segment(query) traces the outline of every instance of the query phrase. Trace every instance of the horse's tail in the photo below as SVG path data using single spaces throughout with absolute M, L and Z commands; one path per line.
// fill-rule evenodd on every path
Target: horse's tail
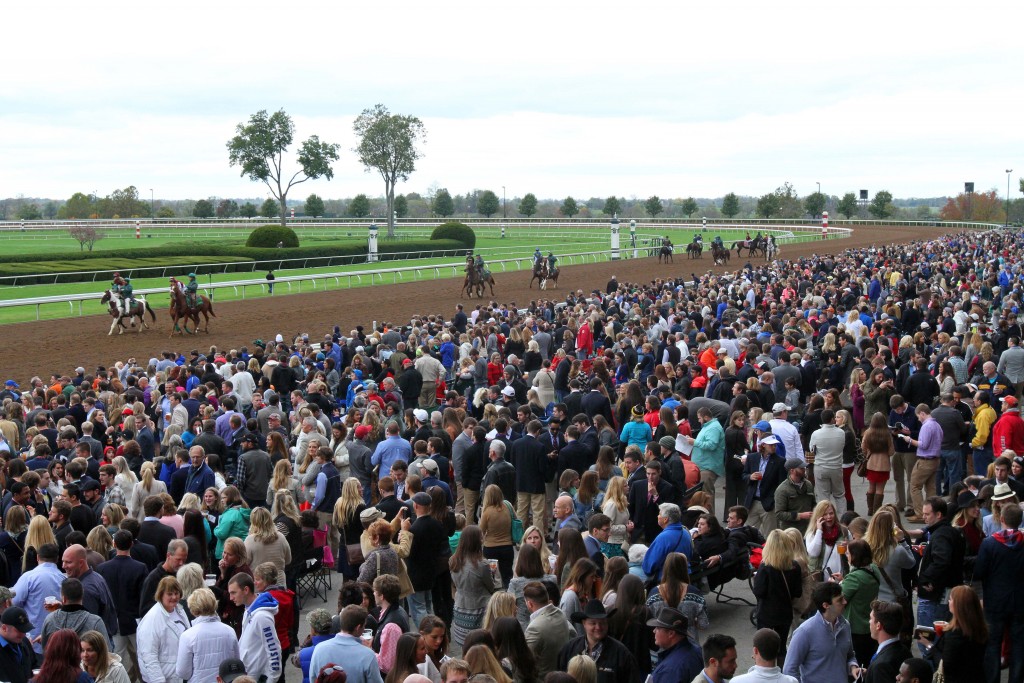
M 214 311 L 213 307 L 212 300 L 211 300 L 207 298 L 206 300 L 210 315 L 213 317 L 217 317 Z
M 142 300 L 146 311 L 151 315 L 152 321 L 156 320 L 155 312 L 146 300 Z

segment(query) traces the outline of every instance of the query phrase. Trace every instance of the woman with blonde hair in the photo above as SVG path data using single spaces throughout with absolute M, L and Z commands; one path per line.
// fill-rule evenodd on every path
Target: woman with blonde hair
M 795 599 L 803 595 L 802 571 L 795 558 L 793 540 L 781 530 L 776 529 L 770 533 L 763 548 L 761 564 L 754 578 L 753 592 L 757 600 L 756 628 L 770 628 L 780 635 L 782 647 L 779 657 L 780 662 L 784 659 L 785 647 L 792 624 Z
M 274 564 L 280 576 L 284 576 L 287 568 L 292 559 L 290 547 L 285 537 L 276 529 L 270 511 L 262 507 L 257 507 L 251 511 L 249 533 L 244 542 L 251 565 L 257 566 L 264 562 L 269 562 Z
M 505 673 L 491 648 L 483 644 L 478 644 L 473 646 L 466 652 L 465 657 L 470 669 L 471 677 L 480 674 L 489 676 L 497 683 L 513 683 L 513 679 Z
M 366 508 L 362 494 L 362 487 L 358 479 L 353 476 L 343 480 L 341 495 L 336 502 L 333 513 L 333 523 L 341 532 L 341 537 L 346 541 L 349 570 L 352 577 L 359 573 L 359 567 L 363 561 L 363 557 L 359 539 L 363 530 L 360 515 Z
M 607 542 L 601 543 L 602 554 L 608 557 L 624 556 L 628 545 L 630 520 L 626 492 L 626 479 L 622 476 L 614 476 L 609 480 L 607 490 L 600 510 L 611 519 L 610 533 Z
M 178 424 L 172 424 L 165 427 L 163 436 L 160 443 L 160 454 L 165 457 L 173 457 L 177 450 L 185 447 L 181 435 L 183 432 L 183 427 Z
M 103 507 L 101 515 L 101 524 L 106 527 L 111 536 L 119 530 L 121 521 L 125 518 L 124 509 L 119 505 L 113 504 L 109 504 Z
M 277 461 L 274 466 L 272 477 L 267 489 L 266 500 L 273 501 L 277 491 L 282 490 L 288 491 L 292 496 L 297 506 L 299 499 L 299 486 L 297 481 L 292 475 L 292 467 L 287 457 Z
M 155 464 L 148 460 L 140 467 L 141 479 L 133 488 L 129 504 L 129 514 L 142 522 L 145 516 L 143 508 L 143 501 L 149 496 L 167 493 L 167 488 L 164 482 L 158 479 Z
M 479 527 L 483 535 L 483 554 L 485 558 L 497 560 L 502 586 L 506 590 L 512 577 L 512 564 L 514 553 L 514 548 L 511 533 L 512 515 L 501 490 L 496 484 L 490 484 L 484 490 Z
M 871 549 L 873 562 L 880 570 L 883 580 L 879 588 L 878 600 L 894 602 L 900 597 L 906 596 L 907 592 L 902 579 L 902 572 L 915 566 L 916 561 L 910 547 L 908 539 L 896 522 L 891 511 L 886 507 L 875 512 L 870 521 L 864 539 Z
M 489 598 L 481 626 L 482 629 L 490 630 L 495 621 L 502 617 L 516 617 L 517 613 L 516 599 L 510 592 L 504 591 L 496 591 Z
M 107 637 L 96 630 L 90 630 L 81 635 L 81 667 L 92 679 L 96 683 L 130 683 L 130 679 L 122 663 L 120 656 L 109 651 Z
M 567 672 L 573 679 L 577 683 L 597 683 L 597 668 L 595 660 L 587 655 L 579 654 L 572 657 L 569 661 L 567 668 Z
M 187 607 L 187 600 L 194 592 L 205 587 L 205 569 L 199 564 L 192 561 L 181 566 L 176 573 L 176 577 L 182 589 L 182 600 L 186 601 L 186 611 L 192 616 Z
M 138 478 L 130 468 L 124 456 L 117 456 L 112 461 L 116 471 L 115 481 L 121 488 L 125 495 L 126 499 L 130 500 L 134 487 L 138 482 Z
M 549 571 L 552 567 L 550 563 L 550 559 L 553 555 L 547 545 L 544 535 L 539 526 L 535 525 L 531 525 L 525 529 L 523 539 L 523 544 L 529 544 L 538 550 L 540 556 L 540 560 L 545 572 Z
M 105 527 L 101 526 L 96 526 L 91 529 L 87 536 L 86 544 L 87 549 L 99 555 L 104 562 L 111 557 L 114 547 L 112 537 Z
M 38 566 L 37 550 L 44 544 L 57 544 L 57 540 L 46 516 L 42 515 L 34 515 L 29 522 L 23 546 L 24 551 L 22 561 L 22 573 L 26 572 Z
M 838 545 L 852 540 L 847 529 L 839 521 L 835 506 L 829 500 L 822 500 L 814 507 L 805 536 L 805 545 L 809 559 L 809 567 L 812 572 L 822 571 L 822 580 L 843 574 L 843 554 L 838 551 Z

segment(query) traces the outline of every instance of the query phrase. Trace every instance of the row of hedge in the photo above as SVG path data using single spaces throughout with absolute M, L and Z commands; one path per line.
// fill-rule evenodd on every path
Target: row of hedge
M 290 249 L 261 249 L 236 246 L 211 246 L 207 244 L 186 243 L 181 245 L 143 249 L 118 250 L 107 255 L 87 254 L 85 258 L 70 258 L 65 254 L 54 254 L 53 259 L 42 262 L 26 262 L 23 255 L 11 258 L 0 254 L 0 276 L 19 276 L 16 285 L 49 284 L 54 283 L 54 275 L 62 272 L 69 273 L 60 277 L 59 282 L 91 282 L 97 278 L 91 273 L 70 274 L 70 271 L 95 270 L 118 270 L 127 275 L 134 268 L 161 266 L 188 268 L 198 274 L 254 271 L 253 262 L 260 262 L 257 271 L 271 266 L 278 269 L 282 259 L 329 257 L 329 261 L 323 260 L 311 265 L 320 266 L 337 266 L 366 263 L 367 245 L 350 243 L 328 244 Z M 410 240 L 378 243 L 379 260 L 386 261 L 407 258 L 406 252 L 418 252 L 419 259 L 459 255 L 467 248 L 462 242 L 451 240 Z M 131 277 L 152 277 L 160 274 L 151 272 Z M 241 262 L 231 265 L 224 265 L 228 261 Z

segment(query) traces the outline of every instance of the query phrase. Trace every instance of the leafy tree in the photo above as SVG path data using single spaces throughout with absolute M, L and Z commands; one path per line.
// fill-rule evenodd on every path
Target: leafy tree
M 621 203 L 614 195 L 609 197 L 605 200 L 602 212 L 606 215 L 612 216 L 616 215 L 622 211 Z
M 892 196 L 890 192 L 883 190 L 876 193 L 868 207 L 869 213 L 877 219 L 883 219 L 892 215 L 894 211 L 892 203 Z
M 940 219 L 950 221 L 963 221 L 967 220 L 985 222 L 1001 223 L 1005 221 L 1005 202 L 998 196 L 996 190 L 988 192 L 967 194 L 961 193 L 954 198 L 950 198 L 940 211 Z
M 644 209 L 651 218 L 655 218 L 659 213 L 663 212 L 664 208 L 661 200 L 657 195 L 653 195 L 644 202 Z
M 398 218 L 403 218 L 407 216 L 409 212 L 408 200 L 405 195 L 399 195 L 395 197 L 393 209 Z
M 192 210 L 192 215 L 197 218 L 212 218 L 215 214 L 215 210 L 212 203 L 206 199 L 202 199 L 197 201 Z
M 683 201 L 680 207 L 683 214 L 690 218 L 698 209 L 697 203 L 693 197 L 690 197 Z
M 454 202 L 452 197 L 446 188 L 441 188 L 435 195 L 431 205 L 431 209 L 434 214 L 441 217 L 447 217 L 453 215 L 455 211 Z
M 126 188 L 114 190 L 109 197 L 113 214 L 122 218 L 136 217 L 149 214 L 149 210 L 147 204 L 139 200 L 138 189 L 134 186 L 130 186 Z
M 856 195 L 852 192 L 848 192 L 840 199 L 836 206 L 836 210 L 848 220 L 858 212 L 858 205 Z
M 770 218 L 778 213 L 780 208 L 780 203 L 778 195 L 774 193 L 768 193 L 758 199 L 756 211 L 759 216 L 766 218 Z
M 369 198 L 364 194 L 358 194 L 349 202 L 348 211 L 349 216 L 356 218 L 363 218 L 369 216 L 371 209 Z
M 536 196 L 532 193 L 527 193 L 521 200 L 518 208 L 518 212 L 526 217 L 530 217 L 537 212 L 537 204 L 538 204 Z
M 722 215 L 728 218 L 733 218 L 739 213 L 740 209 L 738 197 L 735 193 L 730 192 L 723 197 L 721 211 Z
M 314 193 L 307 197 L 304 204 L 304 213 L 308 216 L 314 217 L 324 215 L 324 202 L 319 196 Z
M 493 191 L 489 190 L 485 190 L 478 195 L 477 204 L 477 209 L 480 214 L 488 218 L 497 212 L 500 206 L 499 199 Z
M 252 202 L 247 202 L 239 208 L 239 212 L 240 216 L 248 218 L 254 218 L 258 213 L 258 209 Z
M 294 140 L 294 123 L 283 109 L 268 116 L 267 110 L 261 110 L 250 117 L 248 125 L 239 123 L 236 128 L 237 135 L 227 143 L 231 166 L 240 165 L 242 176 L 248 176 L 250 180 L 264 182 L 278 202 L 281 225 L 285 224 L 287 194 L 293 186 L 320 177 L 333 178 L 331 162 L 339 160 L 339 145 L 323 142 L 315 135 L 311 136 L 299 147 L 297 159 L 300 169 L 286 179 L 287 172 L 283 168 L 283 156 Z
M 804 206 L 808 214 L 809 214 L 813 217 L 820 217 L 825 208 L 826 204 L 826 196 L 819 192 L 815 192 L 807 196 L 804 201 Z
M 174 218 L 175 214 L 174 210 L 169 206 L 163 206 L 157 211 L 156 216 L 158 218 Z
M 269 198 L 262 203 L 259 213 L 262 217 L 272 218 L 276 216 L 284 216 L 284 211 L 276 200 Z
M 388 219 L 388 237 L 394 237 L 393 207 L 395 196 L 395 187 L 398 181 L 407 181 L 410 174 L 414 172 L 416 162 L 422 155 L 416 147 L 417 142 L 425 139 L 426 131 L 418 117 L 393 114 L 381 103 L 364 110 L 352 125 L 360 143 L 354 150 L 368 173 L 372 169 L 378 171 L 384 180 Z
M 95 243 L 105 238 L 105 234 L 101 231 L 91 226 L 77 226 L 69 229 L 69 233 L 74 239 L 80 243 L 80 247 L 83 252 L 87 246 L 90 253 L 93 249 Z
M 218 218 L 229 218 L 238 214 L 238 205 L 234 200 L 228 199 L 222 199 L 218 204 L 216 210 L 216 214 Z
M 573 197 L 568 196 L 563 202 L 560 208 L 561 213 L 565 216 L 571 219 L 575 215 L 579 213 L 579 207 Z
M 21 205 L 16 214 L 16 218 L 20 220 L 38 220 L 42 218 L 42 213 L 38 205 L 34 203 L 26 203 Z

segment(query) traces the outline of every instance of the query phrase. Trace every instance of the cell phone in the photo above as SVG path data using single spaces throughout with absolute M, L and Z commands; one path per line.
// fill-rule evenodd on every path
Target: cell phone
M 917 639 L 923 638 L 930 641 L 936 640 L 936 633 L 933 627 L 919 625 L 915 627 L 914 634 L 914 638 Z

